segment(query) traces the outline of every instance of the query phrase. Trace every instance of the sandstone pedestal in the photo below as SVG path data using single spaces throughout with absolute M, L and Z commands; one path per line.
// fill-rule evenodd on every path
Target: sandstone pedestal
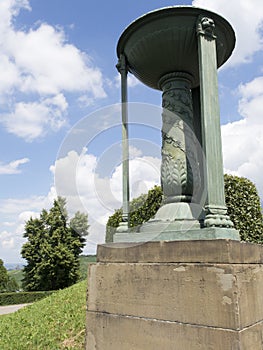
M 204 350 L 263 350 L 263 247 L 259 245 L 228 240 L 210 240 L 208 241 L 188 241 L 150 242 L 142 244 L 111 244 L 98 246 L 98 263 L 90 265 L 89 271 L 86 350 Z

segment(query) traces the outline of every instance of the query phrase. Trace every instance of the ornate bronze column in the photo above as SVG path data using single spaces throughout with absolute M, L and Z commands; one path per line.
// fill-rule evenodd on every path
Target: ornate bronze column
M 141 225 L 137 232 L 115 235 L 115 242 L 129 241 L 134 242 L 153 240 L 218 239 L 240 239 L 238 231 L 233 228 L 233 224 L 228 215 L 225 200 L 218 92 L 217 69 L 224 64 L 231 55 L 235 45 L 235 34 L 230 24 L 221 16 L 210 11 L 190 6 L 173 6 L 151 12 L 139 18 L 130 24 L 121 35 L 117 47 L 117 54 L 120 60 L 124 54 L 128 70 L 149 87 L 162 91 L 162 103 L 163 109 L 161 182 L 164 194 L 163 203 L 153 218 Z
M 161 177 L 161 182 L 164 195 L 164 204 L 176 202 L 193 202 L 194 186 L 196 190 L 200 188 L 200 174 L 198 160 L 196 152 L 193 122 L 193 107 L 191 89 L 192 77 L 189 73 L 177 72 L 165 75 L 160 81 L 159 84 L 163 92 L 162 97 L 162 101 L 163 111 L 162 116 L 163 120 L 162 135 L 162 154 Z
M 200 86 L 201 118 L 203 147 L 205 156 L 204 171 L 206 176 L 207 196 L 207 201 L 205 207 L 205 219 L 204 223 L 206 227 L 233 227 L 234 225 L 227 214 L 227 210 L 225 202 L 223 164 L 221 139 L 220 116 L 218 94 L 217 67 L 216 45 L 215 24 L 213 19 L 202 15 L 198 18 L 197 25 L 198 47 L 199 64 Z

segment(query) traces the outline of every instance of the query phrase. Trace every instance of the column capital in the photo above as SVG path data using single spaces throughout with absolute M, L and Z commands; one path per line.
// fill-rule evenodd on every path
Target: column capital
M 214 40 L 217 38 L 215 34 L 214 35 L 215 24 L 213 19 L 206 16 L 200 15 L 197 21 L 197 25 L 196 30 L 198 36 L 201 35 L 206 37 L 207 39 Z
M 184 86 L 185 84 L 189 90 L 192 86 L 193 82 L 194 79 L 192 75 L 186 72 L 174 72 L 166 74 L 162 77 L 161 78 L 158 83 L 160 89 L 164 92 L 164 90 L 172 88 L 173 86 L 176 87 L 180 82 L 184 82 Z
M 119 73 L 121 74 L 125 73 L 126 75 L 128 71 L 126 58 L 124 54 L 121 54 L 118 60 L 118 64 L 117 62 L 116 67 Z

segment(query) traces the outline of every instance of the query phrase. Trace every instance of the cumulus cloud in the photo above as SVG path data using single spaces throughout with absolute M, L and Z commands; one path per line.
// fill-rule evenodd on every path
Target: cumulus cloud
M 262 116 L 263 94 L 263 77 L 258 77 L 248 83 L 240 85 L 238 91 L 240 96 L 239 105 L 239 112 L 243 119 L 222 126 L 223 151 L 224 157 L 224 164 L 227 172 L 234 173 L 240 176 L 247 177 L 255 183 L 260 193 L 261 199 L 263 199 L 263 183 L 262 179 L 263 159 L 262 155 L 263 143 L 263 121 Z
M 215 1 L 211 0 L 195 0 L 191 3 L 195 6 L 209 9 L 210 10 L 219 13 L 229 21 L 235 30 L 237 42 L 236 43 L 236 47 L 233 54 L 228 63 L 229 65 L 233 65 L 243 63 L 250 62 L 255 53 L 263 48 L 262 28 L 263 20 L 263 2 L 260 0 L 246 1 L 248 0 L 219 0 Z
M 10 233 L 6 231 L 2 231 L 0 234 L 0 244 L 3 250 L 4 249 L 13 249 L 15 244 L 15 242 L 14 238 L 11 233 Z
M 263 167 L 262 146 L 263 148 L 263 124 L 262 115 L 263 93 L 263 77 L 259 76 L 249 82 L 243 83 L 236 89 L 239 97 L 238 108 L 238 112 L 240 116 L 240 120 L 232 122 L 222 126 L 222 138 L 225 172 L 247 177 L 255 183 L 263 201 L 263 183 L 261 174 Z M 260 0 L 249 1 L 243 0 L 231 0 L 233 1 L 221 0 L 214 1 L 208 0 L 193 0 L 193 5 L 211 10 L 220 14 L 228 20 L 235 30 L 237 41 L 235 51 L 226 65 L 229 67 L 246 63 L 253 62 L 254 54 L 263 50 L 263 2 Z
M 141 84 L 142 84 L 134 75 L 130 74 L 128 74 L 127 81 L 128 87 L 131 88 L 135 87 Z M 120 74 L 119 74 L 115 76 L 114 81 L 114 86 L 119 89 L 121 85 L 121 78 Z
M 49 128 L 54 131 L 59 130 L 62 126 L 66 124 L 65 113 L 68 105 L 65 98 L 61 93 L 59 95 L 39 101 L 26 103 L 27 102 L 20 102 L 14 105 L 14 110 L 7 114 L 0 115 L 0 119 L 8 131 L 24 139 L 29 142 L 37 138 L 45 136 Z
M 92 154 L 89 154 L 87 149 L 84 149 L 82 153 L 80 154 L 73 150 L 63 157 L 57 160 L 55 165 L 51 169 L 55 175 L 56 190 L 58 195 L 67 197 L 69 211 L 73 214 L 77 210 L 88 212 L 90 225 L 89 250 L 92 244 L 94 250 L 97 243 L 103 243 L 105 235 L 105 225 L 109 216 L 113 214 L 114 210 L 122 206 L 122 166 L 115 163 L 112 166 L 112 170 L 105 174 L 98 173 L 98 166 L 100 159 Z M 143 156 L 142 151 L 132 146 L 133 159 L 130 160 L 130 179 L 131 197 L 136 197 L 142 193 L 145 193 L 156 184 L 159 183 L 159 177 L 160 159 L 149 156 Z
M 70 151 L 63 157 L 57 159 L 50 169 L 55 178 L 55 186 L 52 186 L 47 196 L 34 196 L 22 199 L 4 199 L 0 200 L 0 218 L 4 218 L 0 224 L 0 255 L 4 261 L 10 261 L 10 255 L 15 256 L 16 260 L 20 253 L 21 247 L 25 240 L 23 236 L 25 222 L 31 217 L 38 217 L 43 208 L 49 209 L 57 196 L 64 196 L 67 200 L 67 208 L 69 212 L 69 217 L 73 216 L 76 211 L 87 212 L 89 216 L 90 231 L 84 253 L 95 253 L 97 244 L 104 242 L 105 236 L 105 226 L 109 216 L 118 208 L 122 206 L 122 167 L 120 162 L 112 164 L 112 169 L 107 172 L 107 174 L 102 174 L 98 172 L 99 157 L 89 153 L 85 147 L 82 152 Z M 131 197 L 137 197 L 142 193 L 146 193 L 150 188 L 159 183 L 159 177 L 160 159 L 155 157 L 143 155 L 143 151 L 132 145 L 131 150 L 132 159 L 130 161 L 130 177 Z
M 25 223 L 30 217 L 37 218 L 43 208 L 50 208 L 55 197 L 56 197 L 53 186 L 47 196 L 32 196 L 28 198 L 18 198 L 0 199 L 0 255 L 4 262 L 18 262 L 22 245 L 26 241 L 23 237 Z
M 66 94 L 79 93 L 82 97 L 91 100 L 102 98 L 106 96 L 103 86 L 102 72 L 93 64 L 91 56 L 81 51 L 75 46 L 67 42 L 64 31 L 46 23 L 42 23 L 28 30 L 16 30 L 13 24 L 15 18 L 21 9 L 30 10 L 29 0 L 6 0 L 1 2 L 0 7 L 0 99 L 6 103 L 2 104 L 2 109 L 7 111 L 0 116 L 0 120 L 9 132 L 28 141 L 31 141 L 46 134 L 48 130 L 56 131 L 65 125 L 67 107 Z M 17 91 L 19 95 L 19 101 L 15 100 Z M 8 97 L 12 94 L 11 106 Z M 14 126 L 14 118 L 18 123 Z
M 29 159 L 27 158 L 23 158 L 21 159 L 16 160 L 9 162 L 11 163 L 3 164 L 4 163 L 0 162 L 0 175 L 15 174 L 21 173 L 21 169 L 19 169 L 20 164 L 21 165 L 29 162 Z

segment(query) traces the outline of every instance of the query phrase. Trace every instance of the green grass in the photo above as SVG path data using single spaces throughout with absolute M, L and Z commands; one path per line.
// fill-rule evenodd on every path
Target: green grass
M 0 316 L 0 350 L 49 350 L 72 349 L 84 349 L 85 329 L 86 293 L 87 282 L 83 281 L 68 288 L 54 293 L 50 296 L 20 310 L 12 314 Z

